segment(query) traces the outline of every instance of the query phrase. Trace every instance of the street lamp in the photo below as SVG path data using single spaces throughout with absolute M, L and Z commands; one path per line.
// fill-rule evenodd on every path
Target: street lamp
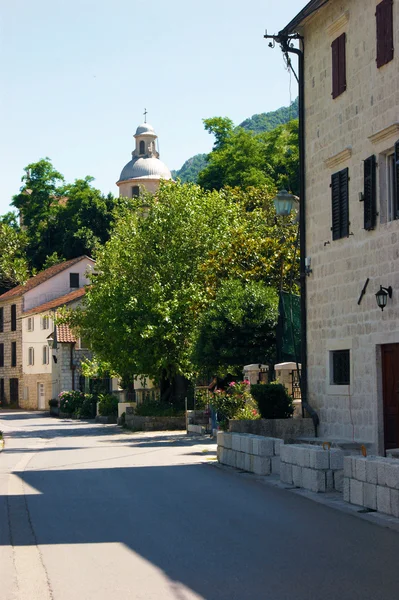
M 287 216 L 290 214 L 294 207 L 297 209 L 299 202 L 299 198 L 288 192 L 288 191 L 284 189 L 279 191 L 273 199 L 276 211 L 277 216 Z
M 380 290 L 375 294 L 378 307 L 383 311 L 387 304 L 387 300 L 389 298 L 387 297 L 392 298 L 392 287 L 390 286 L 387 288 L 380 286 Z

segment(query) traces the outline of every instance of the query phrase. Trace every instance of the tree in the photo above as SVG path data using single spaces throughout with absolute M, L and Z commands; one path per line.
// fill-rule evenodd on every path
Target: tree
M 9 289 L 17 285 L 25 282 L 29 276 L 28 264 L 25 253 L 26 241 L 26 237 L 25 233 L 20 231 L 6 223 L 0 223 L 0 293 L 3 293 Z
M 194 351 L 194 360 L 199 368 L 209 369 L 220 377 L 224 377 L 229 373 L 235 376 L 242 374 L 242 368 L 244 364 L 253 363 L 264 363 L 271 359 L 274 355 L 275 330 L 278 314 L 278 298 L 276 290 L 259 281 L 252 281 L 245 284 L 242 280 L 228 279 L 223 281 L 218 290 L 214 301 L 203 314 Z

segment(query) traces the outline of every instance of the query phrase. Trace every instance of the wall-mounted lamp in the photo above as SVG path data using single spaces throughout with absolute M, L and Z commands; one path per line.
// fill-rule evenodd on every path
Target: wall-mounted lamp
M 390 286 L 387 288 L 380 286 L 380 290 L 375 294 L 376 298 L 377 304 L 381 309 L 383 311 L 387 304 L 388 295 L 390 299 L 391 297 L 392 299 L 392 287 Z
M 308 277 L 312 273 L 311 264 L 311 257 L 306 257 L 305 260 L 305 273 Z
M 273 200 L 275 207 L 277 216 L 288 216 L 295 206 L 296 209 L 299 204 L 299 198 L 290 193 L 285 190 L 280 190 L 277 194 Z

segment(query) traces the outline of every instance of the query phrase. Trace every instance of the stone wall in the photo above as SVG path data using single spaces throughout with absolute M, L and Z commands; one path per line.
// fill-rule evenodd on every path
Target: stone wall
M 280 473 L 280 449 L 284 443 L 281 439 L 253 435 L 225 432 L 217 432 L 217 455 L 219 463 L 262 476 Z
M 21 319 L 22 309 L 22 297 L 16 297 L 0 302 L 0 306 L 4 309 L 4 330 L 0 334 L 0 343 L 4 344 L 4 367 L 0 367 L 0 379 L 4 379 L 4 401 L 5 405 L 10 404 L 10 379 L 18 379 L 19 383 L 18 389 L 19 405 L 22 409 L 26 407 L 23 398 L 22 363 L 22 323 Z M 16 331 L 11 331 L 11 305 L 16 304 L 16 314 L 17 316 Z M 16 367 L 11 367 L 11 343 L 16 341 L 17 358 Z
M 126 426 L 131 429 L 136 430 L 149 431 L 186 430 L 186 420 L 185 416 L 181 417 L 155 417 L 139 416 L 129 413 L 129 407 L 126 408 L 125 422 Z
M 376 65 L 376 5 L 380 0 L 344 0 L 326 4 L 308 20 L 303 29 L 305 41 L 305 118 L 307 203 L 306 208 L 307 240 L 306 256 L 311 257 L 312 274 L 307 278 L 308 368 L 310 402 L 318 411 L 321 420 L 320 435 L 372 442 L 378 452 L 383 452 L 382 401 L 382 386 L 380 374 L 379 349 L 382 343 L 399 343 L 399 220 L 386 222 L 386 154 L 399 138 L 398 115 L 399 63 L 399 2 L 393 2 L 395 58 L 379 70 Z M 349 167 L 349 205 L 350 237 L 333 241 L 331 231 L 331 174 Z M 363 192 L 363 160 L 372 155 L 377 155 L 377 226 L 372 232 L 364 230 L 363 216 L 364 206 L 359 200 L 359 192 Z M 342 33 L 346 33 L 347 90 L 336 99 L 332 99 L 332 73 L 331 42 Z M 349 349 L 351 354 L 351 386 L 331 386 L 330 350 Z M 393 287 L 393 296 L 383 314 L 377 306 L 375 297 L 380 285 Z M 366 279 L 370 279 L 366 293 L 359 306 L 358 300 Z
M 391 458 L 376 457 L 374 456 L 367 457 L 347 456 L 344 460 L 344 500 L 353 504 L 394 516 L 399 518 L 399 460 Z
M 282 446 L 281 450 L 280 477 L 282 482 L 301 488 L 307 489 L 314 492 L 325 492 L 334 490 L 342 491 L 343 485 L 343 468 L 344 452 L 338 449 L 325 449 L 319 446 L 307 445 L 293 445 Z
M 38 383 L 43 383 L 45 392 L 45 406 L 44 410 L 49 411 L 49 401 L 52 397 L 53 386 L 52 375 L 47 373 L 40 374 L 31 374 L 29 375 L 25 374 L 23 378 L 23 384 L 24 388 L 23 393 L 23 408 L 34 410 L 39 410 L 38 393 Z
M 307 418 L 305 419 L 296 418 L 294 419 L 271 419 L 243 420 L 229 420 L 229 431 L 237 433 L 245 433 L 283 439 L 287 443 L 293 442 L 300 437 L 314 437 L 314 430 L 313 421 Z

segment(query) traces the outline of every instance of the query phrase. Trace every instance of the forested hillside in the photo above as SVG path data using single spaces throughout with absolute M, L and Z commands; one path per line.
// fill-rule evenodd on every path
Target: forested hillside
M 288 107 L 282 107 L 272 112 L 256 114 L 251 117 L 244 120 L 239 126 L 244 129 L 256 133 L 269 132 L 277 127 L 290 121 L 290 120 L 298 118 L 298 98 Z M 198 175 L 205 167 L 207 163 L 207 154 L 197 154 L 186 161 L 180 169 L 171 171 L 173 179 L 180 178 L 183 183 L 188 182 L 192 182 L 196 183 L 198 180 Z

